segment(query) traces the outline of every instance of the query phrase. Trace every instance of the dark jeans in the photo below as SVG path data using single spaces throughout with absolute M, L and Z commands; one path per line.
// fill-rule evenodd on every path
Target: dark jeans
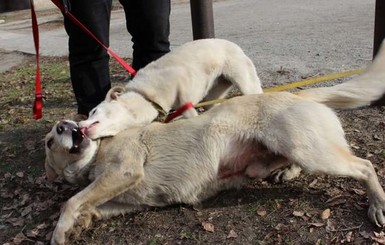
M 110 88 L 109 57 L 108 53 L 96 42 L 83 31 L 74 24 L 69 19 L 65 18 L 65 28 L 69 36 L 69 58 L 71 79 L 74 92 L 78 105 L 78 113 L 88 115 L 88 112 L 102 101 Z M 170 11 L 170 0 L 119 0 L 125 10 L 127 31 L 132 35 L 133 49 L 133 61 L 132 65 L 135 70 L 139 70 L 150 62 L 160 57 L 170 51 L 169 35 L 170 31 L 169 19 Z M 72 0 L 70 11 L 81 22 L 101 41 L 107 46 L 109 46 L 109 33 L 110 17 L 112 5 L 112 0 Z

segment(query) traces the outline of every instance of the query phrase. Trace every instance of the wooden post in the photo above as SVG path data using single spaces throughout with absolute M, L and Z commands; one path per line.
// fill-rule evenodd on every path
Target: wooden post
M 373 58 L 375 57 L 379 49 L 381 44 L 385 37 L 385 0 L 376 0 L 375 11 L 374 35 L 373 54 Z M 385 93 L 384 96 L 379 100 L 372 105 L 385 105 Z
M 213 8 L 212 0 L 190 0 L 191 16 L 192 21 L 193 37 L 194 40 L 198 39 L 211 38 L 215 37 L 214 27 Z
M 383 0 L 376 0 L 375 9 L 375 14 L 374 33 L 374 37 L 373 54 L 373 58 L 374 58 L 378 51 L 383 39 L 384 39 L 385 35 L 385 1 Z

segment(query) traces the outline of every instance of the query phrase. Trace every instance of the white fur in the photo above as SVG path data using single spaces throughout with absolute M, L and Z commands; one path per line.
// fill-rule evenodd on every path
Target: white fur
M 166 113 L 189 102 L 196 104 L 200 101 L 226 97 L 232 85 L 236 87 L 244 94 L 255 94 L 262 93 L 260 81 L 253 63 L 244 53 L 241 48 L 232 42 L 220 39 L 203 39 L 187 43 L 179 47 L 143 68 L 136 75 L 125 87 L 126 92 L 119 96 L 112 96 L 110 92 L 103 102 L 91 111 L 88 119 L 80 122 L 80 126 L 87 129 L 87 135 L 93 139 L 114 135 L 128 127 L 150 123 L 159 115 L 151 102 L 157 103 Z M 199 115 L 193 107 L 182 115 L 187 118 Z
M 59 134 L 56 129 L 56 124 L 46 138 L 46 142 L 52 142 L 46 150 L 46 163 L 47 173 L 52 171 L 65 176 L 65 169 L 71 168 L 77 177 L 86 176 L 91 183 L 66 203 L 53 233 L 51 244 L 63 244 L 66 239 L 66 233 L 72 230 L 75 222 L 87 228 L 93 216 L 104 218 L 141 209 L 149 206 L 156 207 L 177 203 L 195 204 L 227 188 L 237 187 L 247 178 L 264 179 L 275 171 L 292 163 L 307 172 L 351 177 L 363 183 L 367 191 L 369 202 L 368 216 L 377 226 L 385 225 L 385 195 L 371 162 L 353 155 L 345 139 L 343 130 L 335 113 L 328 107 L 312 100 L 312 91 L 317 91 L 314 98 L 329 98 L 322 102 L 340 109 L 363 106 L 381 97 L 384 93 L 385 72 L 381 69 L 369 69 L 367 73 L 362 75 L 365 85 L 372 88 L 362 96 L 370 99 L 356 98 L 363 86 L 359 77 L 343 84 L 326 89 L 308 90 L 297 95 L 284 92 L 242 96 L 231 99 L 220 105 L 197 117 L 177 121 L 169 124 L 155 123 L 145 126 L 133 126 L 115 136 L 102 139 L 100 144 L 87 138 L 81 143 L 85 148 L 77 154 L 69 154 L 67 145 L 61 146 L 61 137 L 69 137 L 68 134 Z M 345 98 L 351 94 L 347 101 L 354 101 L 354 103 L 333 103 L 340 100 L 339 93 Z M 384 65 L 383 52 L 373 66 Z M 344 88 L 348 88 L 351 93 L 344 93 Z M 71 165 L 84 161 L 73 168 Z M 377 78 L 371 80 L 366 77 Z M 59 153 L 60 159 L 55 157 Z

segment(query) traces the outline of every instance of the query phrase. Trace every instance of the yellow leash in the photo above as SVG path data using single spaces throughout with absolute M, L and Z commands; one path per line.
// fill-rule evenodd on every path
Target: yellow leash
M 327 81 L 350 76 L 362 73 L 366 69 L 364 68 L 358 68 L 358 69 L 332 74 L 327 75 L 308 79 L 278 86 L 264 89 L 263 91 L 266 93 L 271 92 L 275 92 L 292 89 L 303 86 L 307 86 L 309 85 Z M 221 103 L 225 101 L 227 99 L 224 98 L 202 102 L 195 105 L 195 108 L 211 105 Z

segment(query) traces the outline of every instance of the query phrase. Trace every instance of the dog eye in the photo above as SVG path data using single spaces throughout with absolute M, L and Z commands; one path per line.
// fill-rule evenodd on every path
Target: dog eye
M 96 108 L 92 109 L 89 113 L 89 117 L 93 116 L 96 112 L 98 110 Z
M 53 143 L 53 138 L 50 138 L 47 142 L 46 144 L 49 149 L 51 149 L 51 147 Z

